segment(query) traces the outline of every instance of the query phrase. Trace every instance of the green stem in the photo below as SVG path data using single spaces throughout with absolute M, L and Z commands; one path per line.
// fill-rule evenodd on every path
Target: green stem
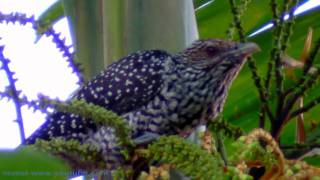
M 278 8 L 277 4 L 275 0 L 271 0 L 270 2 L 270 6 L 272 11 L 273 19 L 273 23 L 275 27 L 278 27 L 279 21 L 279 15 Z M 270 82 L 272 74 L 272 71 L 274 66 L 274 62 L 271 58 L 268 63 L 268 67 L 266 76 L 265 85 L 267 91 L 269 91 L 270 86 Z M 272 50 L 271 55 L 272 58 L 273 56 L 274 50 Z
M 312 50 L 305 63 L 303 71 L 303 76 L 299 79 L 298 83 L 297 83 L 291 88 L 287 90 L 285 94 L 288 95 L 296 91 L 302 87 L 308 79 L 313 78 L 315 77 L 311 74 L 308 74 L 309 71 L 312 66 L 316 56 L 319 50 L 320 44 L 320 39 L 319 37 L 316 44 Z
M 263 86 L 261 82 L 262 82 L 261 78 L 258 74 L 256 64 L 253 58 L 251 57 L 249 57 L 247 61 L 248 61 L 248 65 L 252 73 L 252 77 L 257 88 L 262 105 L 262 107 L 267 114 L 269 118 L 269 119 L 273 120 L 274 118 L 272 112 L 268 103 L 268 94 L 266 90 Z M 246 42 L 246 37 L 245 37 L 243 28 L 242 28 L 240 19 L 239 15 L 239 11 L 237 7 L 236 6 L 235 0 L 229 0 L 230 8 L 231 6 L 231 11 L 233 15 L 233 20 L 235 24 L 239 37 L 241 42 Z
M 215 132 L 216 137 L 217 147 L 217 149 L 220 154 L 222 159 L 223 159 L 225 167 L 226 166 L 228 165 L 228 159 L 227 155 L 223 141 L 222 137 L 221 132 L 217 132 L 216 134 Z
M 282 62 L 281 57 L 286 48 L 286 44 L 282 44 L 288 40 L 284 40 L 285 36 L 286 27 L 284 23 L 285 23 L 284 16 L 288 10 L 291 3 L 289 1 L 291 0 L 285 0 L 283 6 L 283 8 L 281 12 L 281 16 L 279 16 L 279 22 L 274 32 L 274 40 L 273 47 L 274 47 L 271 52 L 271 58 L 273 58 L 269 61 L 275 60 L 275 73 L 276 89 L 276 93 L 278 98 L 277 102 L 277 106 L 276 115 L 280 116 L 281 113 L 283 108 L 285 98 L 283 93 L 284 91 L 284 86 L 283 81 L 284 77 L 282 69 Z
M 320 48 L 320 37 L 317 41 L 315 46 L 308 57 L 305 63 L 303 71 L 303 76 L 307 75 L 310 70 L 310 69 L 312 66 L 316 56 Z
M 312 100 L 301 108 L 298 109 L 294 111 L 290 114 L 290 118 L 293 118 L 304 112 L 306 112 L 310 110 L 310 109 L 314 107 L 320 103 L 320 97 L 316 97 L 316 98 Z
M 292 33 L 292 28 L 294 21 L 294 12 L 295 8 L 294 7 L 290 10 L 289 14 L 289 18 L 288 21 L 286 25 L 283 29 L 282 32 L 281 44 L 280 51 L 278 51 L 282 53 L 285 52 L 287 48 L 289 43 L 289 39 Z M 296 101 L 300 96 L 296 98 L 294 98 L 292 102 L 289 102 L 294 104 L 287 106 L 290 107 L 289 110 L 286 106 L 285 108 L 285 100 L 287 96 L 283 89 L 283 84 L 282 82 L 281 94 L 278 94 L 278 101 L 277 112 L 277 116 L 280 117 L 285 118 L 283 119 L 279 119 L 279 123 L 281 124 L 284 123 L 285 119 L 289 119 L 288 120 L 291 118 L 287 118 L 287 116 L 286 111 L 290 110 L 293 106 Z M 291 6 L 295 5 L 300 1 L 296 0 L 292 0 L 291 2 L 286 2 L 288 7 Z M 279 58 L 281 62 L 281 54 L 280 54 L 276 57 Z M 280 115 L 283 113 L 285 113 L 284 115 Z M 282 77 L 280 78 L 283 78 L 283 74 Z
M 305 83 L 301 85 L 298 86 L 296 91 L 294 91 L 292 96 L 287 102 L 286 106 L 283 111 L 283 115 L 280 117 L 287 117 L 290 112 L 298 98 L 302 96 L 308 89 L 312 88 L 315 83 L 316 83 L 318 78 L 320 75 L 320 67 L 317 67 L 317 72 L 314 74 L 306 76 L 308 77 Z M 314 99 L 317 100 L 317 99 L 318 98 Z M 310 106 L 309 110 L 311 108 Z M 298 114 L 294 113 L 296 114 L 295 116 Z M 302 109 L 304 109 L 303 107 Z
M 263 108 L 261 108 L 259 116 L 259 128 L 263 128 L 264 130 L 265 124 L 265 114 L 266 114 Z

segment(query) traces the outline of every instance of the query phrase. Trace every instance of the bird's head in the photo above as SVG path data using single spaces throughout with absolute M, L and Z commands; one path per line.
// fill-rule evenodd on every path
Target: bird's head
M 208 115 L 211 118 L 215 118 L 222 109 L 227 93 L 229 87 L 244 63 L 247 57 L 260 49 L 255 43 L 240 43 L 217 39 L 209 39 L 205 40 L 199 40 L 194 42 L 191 46 L 180 53 L 182 61 L 186 70 L 182 77 L 186 77 L 189 81 L 186 81 L 191 88 L 184 88 L 198 93 L 189 93 L 193 95 L 197 94 L 199 99 L 204 99 L 205 107 L 209 104 L 211 111 Z M 193 75 L 188 75 L 188 73 Z
M 218 39 L 208 39 L 204 40 L 199 40 L 195 41 L 192 45 L 180 54 L 187 59 L 188 64 L 192 65 L 193 67 L 202 69 L 210 71 L 222 70 L 226 73 L 240 69 L 242 64 L 243 64 L 248 56 L 255 52 L 259 50 L 259 47 L 254 43 L 239 43 L 231 41 L 224 40 Z

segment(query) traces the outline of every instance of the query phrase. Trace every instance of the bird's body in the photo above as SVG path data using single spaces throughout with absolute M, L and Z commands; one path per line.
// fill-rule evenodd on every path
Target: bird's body
M 75 94 L 74 98 L 81 99 L 113 111 L 124 118 L 131 130 L 131 138 L 137 138 L 146 133 L 151 133 L 161 135 L 179 134 L 191 130 L 196 127 L 206 123 L 209 118 L 213 119 L 221 112 L 230 84 L 240 70 L 245 58 L 257 49 L 257 45 L 251 44 L 242 49 L 242 44 L 227 41 L 211 39 L 210 40 L 198 41 L 190 48 L 177 55 L 171 55 L 166 52 L 157 50 L 136 52 L 109 66 L 105 70 L 84 86 Z M 48 119 L 46 123 L 27 140 L 27 144 L 33 144 L 37 138 L 47 140 L 53 137 L 62 137 L 66 139 L 76 139 L 83 143 L 87 143 L 101 151 L 106 162 L 117 166 L 121 161 L 120 147 L 116 143 L 116 138 L 111 127 L 98 127 L 92 122 L 77 115 L 59 112 L 54 112 Z

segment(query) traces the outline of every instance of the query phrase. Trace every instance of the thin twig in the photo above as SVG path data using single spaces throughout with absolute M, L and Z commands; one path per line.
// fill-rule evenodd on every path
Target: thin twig
M 290 145 L 281 145 L 280 148 L 284 150 L 288 150 L 287 149 L 291 150 L 294 149 L 292 150 L 299 149 L 307 149 L 309 150 L 315 148 L 320 148 L 320 144 L 292 144 Z
M 291 88 L 287 90 L 285 94 L 287 95 L 301 88 L 304 83 L 309 79 L 312 74 L 308 74 L 308 73 L 312 67 L 313 63 L 318 52 L 320 48 L 320 39 L 319 37 L 316 44 L 310 53 L 310 55 L 308 56 L 304 66 L 303 73 L 303 75 L 296 85 L 295 85 Z
M 228 158 L 227 154 L 222 137 L 221 132 L 219 132 L 215 133 L 215 134 L 217 145 L 217 149 L 220 154 L 225 166 L 228 166 Z
M 1 69 L 3 69 L 6 73 L 9 83 L 8 87 L 7 87 L 15 106 L 16 114 L 16 121 L 18 124 L 20 135 L 21 143 L 24 143 L 25 141 L 25 134 L 23 120 L 21 108 L 22 107 L 19 100 L 20 91 L 17 90 L 15 83 L 18 80 L 13 77 L 14 73 L 14 72 L 11 71 L 8 65 L 10 63 L 9 59 L 6 59 L 3 54 L 4 46 L 0 46 L 0 61 L 2 62 L 2 66 Z
M 312 108 L 320 103 L 320 96 L 319 96 L 303 106 L 303 107 L 296 110 L 291 113 L 289 117 L 292 118 L 293 118 L 304 112 L 306 112 L 310 110 Z
M 79 79 L 78 84 L 80 85 L 83 83 L 84 79 L 82 75 L 82 71 L 81 67 L 79 63 L 75 62 L 74 58 L 74 54 L 70 51 L 71 46 L 67 46 L 65 43 L 65 39 L 60 38 L 60 33 L 57 33 L 52 27 L 47 29 L 48 30 L 43 33 L 47 36 L 52 36 L 52 42 L 56 44 L 56 46 L 62 54 L 62 56 L 68 58 L 65 60 L 69 63 L 69 67 L 71 67 L 73 71 L 78 77 Z M 0 23 L 18 23 L 22 25 L 30 24 L 35 31 L 37 31 L 39 27 L 38 23 L 39 22 L 35 21 L 34 16 L 28 17 L 27 16 L 27 15 L 22 13 L 18 13 L 4 14 L 0 12 Z
M 320 67 L 317 67 L 317 71 L 316 73 L 311 75 L 307 75 L 308 77 L 305 83 L 299 86 L 297 90 L 288 101 L 285 108 L 284 108 L 282 117 L 283 117 L 287 116 L 290 112 L 295 103 L 298 99 L 300 97 L 309 89 L 312 88 L 315 83 L 316 83 L 317 79 L 320 75 Z M 310 101 L 317 104 L 311 106 L 318 104 L 315 102 L 318 101 L 317 98 L 312 101 Z M 291 116 L 289 116 L 289 119 L 291 119 Z M 309 110 L 311 108 L 310 106 Z M 305 109 L 304 107 L 303 109 Z M 304 110 L 303 112 L 305 112 Z
M 276 88 L 277 98 L 278 98 L 277 102 L 277 106 L 276 113 L 279 118 L 282 111 L 284 104 L 285 97 L 283 93 L 284 91 L 283 77 L 284 77 L 282 69 L 282 66 L 281 57 L 284 51 L 286 50 L 289 37 L 291 33 L 285 31 L 290 31 L 292 23 L 289 23 L 286 27 L 285 25 L 285 21 L 284 16 L 288 10 L 290 5 L 291 5 L 290 0 L 285 0 L 283 5 L 282 14 L 279 18 L 279 23 L 274 32 L 274 45 L 273 49 L 271 53 L 271 57 L 275 62 L 275 72 Z M 294 12 L 293 8 L 290 12 L 290 15 L 293 16 L 293 10 Z
M 256 87 L 257 87 L 259 95 L 262 105 L 262 107 L 266 112 L 269 118 L 269 119 L 273 120 L 274 118 L 272 112 L 268 103 L 268 98 L 266 89 L 263 87 L 261 78 L 258 74 L 256 64 L 253 58 L 251 57 L 250 57 L 247 59 L 248 65 L 252 73 L 252 77 L 254 81 Z M 246 36 L 245 38 L 243 27 L 242 27 L 239 15 L 239 11 L 237 7 L 236 6 L 235 0 L 229 0 L 230 8 L 231 6 L 231 11 L 233 15 L 233 19 L 239 36 L 241 42 L 246 42 Z
M 316 56 L 320 48 L 320 38 L 319 38 L 316 43 L 316 45 L 312 51 L 311 52 L 309 57 L 308 55 L 308 58 L 306 60 L 303 71 L 303 76 L 307 75 L 310 70 L 311 69 Z
M 296 142 L 299 143 L 304 143 L 306 139 L 306 135 L 304 119 L 304 114 L 302 113 L 300 114 L 299 114 L 296 120 Z M 306 60 L 310 53 L 311 45 L 312 44 L 313 32 L 312 28 L 309 28 L 308 34 L 306 39 L 305 42 L 304 46 L 300 59 L 301 60 L 296 62 L 302 63 L 301 64 L 300 68 L 303 68 L 304 65 Z M 299 97 L 297 101 L 298 107 L 298 108 L 302 108 L 304 105 L 304 99 L 302 95 L 301 97 Z M 308 73 L 312 73 L 311 70 L 316 68 L 310 68 L 310 72 Z M 293 59 L 292 61 L 294 61 Z M 314 72 L 316 72 L 315 70 Z
M 74 58 L 76 56 L 70 50 L 72 47 L 72 45 L 68 46 L 65 43 L 66 38 L 62 38 L 60 37 L 61 33 L 58 33 L 51 27 L 47 29 L 47 30 L 45 33 L 46 36 L 51 36 L 52 38 L 52 42 L 56 44 L 56 48 L 59 49 L 60 52 L 62 52 L 62 56 L 67 58 L 66 61 L 68 62 L 68 66 L 72 69 L 72 73 L 75 73 L 79 79 L 79 80 L 77 83 L 81 86 L 85 81 L 83 75 L 83 69 L 81 66 L 81 64 L 76 62 Z M 35 30 L 38 27 L 34 27 Z
M 279 21 L 279 15 L 278 8 L 277 4 L 275 0 L 271 0 L 270 2 L 270 6 L 272 11 L 273 19 L 273 23 L 275 27 L 278 27 Z M 268 63 L 268 67 L 265 81 L 265 87 L 268 92 L 270 87 L 270 83 L 272 72 L 272 70 L 274 66 L 274 61 L 271 59 L 270 59 Z M 272 49 L 271 56 L 272 58 L 274 51 L 273 53 L 274 49 L 273 51 Z
M 307 58 L 306 62 L 304 66 L 304 70 L 302 71 L 306 71 L 306 75 L 303 75 L 300 79 L 297 84 L 290 89 L 288 89 L 286 93 L 288 94 L 292 94 L 291 99 L 288 100 L 285 107 L 283 112 L 285 117 L 289 113 L 291 112 L 289 112 L 299 97 L 303 95 L 307 90 L 313 87 L 317 80 L 320 75 L 320 67 L 315 68 L 318 69 L 313 73 L 309 73 L 312 67 L 313 62 L 319 50 L 320 46 L 320 37 L 317 41 L 316 45 L 312 50 L 310 54 Z M 298 115 L 303 112 L 307 111 L 316 105 L 317 105 L 318 98 L 316 98 L 313 100 L 304 107 L 301 108 L 295 111 L 290 114 L 289 119 Z
M 288 109 L 285 104 L 285 100 L 287 96 L 284 91 L 283 83 L 282 81 L 280 85 L 280 90 L 278 93 L 277 115 L 279 118 L 280 124 L 285 124 L 291 119 L 287 117 L 287 115 L 286 111 L 290 111 L 296 101 L 299 97 L 298 97 L 293 101 L 293 105 L 291 106 L 292 105 L 288 106 L 291 107 Z M 282 57 L 283 52 L 285 52 L 288 46 L 289 40 L 290 35 L 291 37 L 292 31 L 292 26 L 294 22 L 294 15 L 295 7 L 294 7 L 290 10 L 289 14 L 289 18 L 288 23 L 284 27 L 281 34 L 279 35 L 282 35 L 281 42 L 280 52 L 276 58 L 279 58 L 280 66 L 281 66 Z M 286 0 L 285 3 L 286 3 L 284 9 L 297 4 L 300 0 Z M 283 76 L 282 71 L 278 71 L 280 72 L 280 74 L 276 72 L 276 77 L 281 75 L 281 80 L 283 81 Z M 276 70 L 282 70 L 277 68 L 276 68 Z M 284 18 L 283 16 L 283 20 L 284 22 Z M 280 115 L 283 114 L 284 112 L 284 115 Z
M 251 1 L 252 0 L 241 0 L 240 3 L 240 4 L 238 8 L 239 9 L 238 11 L 238 15 L 240 19 L 244 13 L 247 9 L 248 6 Z M 227 39 L 232 40 L 234 39 L 234 34 L 236 33 L 235 29 L 236 31 L 235 23 L 233 22 L 232 21 L 229 25 L 229 26 L 226 33 L 227 33 Z
M 265 112 L 263 108 L 261 108 L 259 115 L 259 128 L 260 128 L 264 129 L 265 125 Z

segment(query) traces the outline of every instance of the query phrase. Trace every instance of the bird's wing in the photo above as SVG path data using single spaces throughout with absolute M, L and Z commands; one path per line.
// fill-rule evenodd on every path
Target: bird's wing
M 139 107 L 147 103 L 159 92 L 163 85 L 163 76 L 166 59 L 172 57 L 164 51 L 154 50 L 152 51 L 144 51 L 135 53 L 123 58 L 109 66 L 102 72 L 76 92 L 73 98 L 84 99 L 88 102 L 102 106 L 120 115 Z M 87 121 L 77 115 L 64 112 L 53 112 L 42 126 L 27 139 L 26 144 L 31 144 L 35 143 L 36 139 L 43 139 L 47 140 L 53 137 L 58 137 L 62 136 L 66 139 L 77 139 L 81 141 L 84 135 L 88 133 L 88 128 L 95 131 L 96 127 L 92 121 Z
M 147 103 L 159 92 L 163 85 L 163 80 L 162 76 L 166 59 L 171 57 L 167 52 L 158 50 L 152 50 L 148 51 L 143 51 L 135 53 L 121 59 L 117 62 L 113 63 L 77 92 L 76 98 L 81 98 L 91 103 L 102 106 L 119 114 L 126 113 Z

